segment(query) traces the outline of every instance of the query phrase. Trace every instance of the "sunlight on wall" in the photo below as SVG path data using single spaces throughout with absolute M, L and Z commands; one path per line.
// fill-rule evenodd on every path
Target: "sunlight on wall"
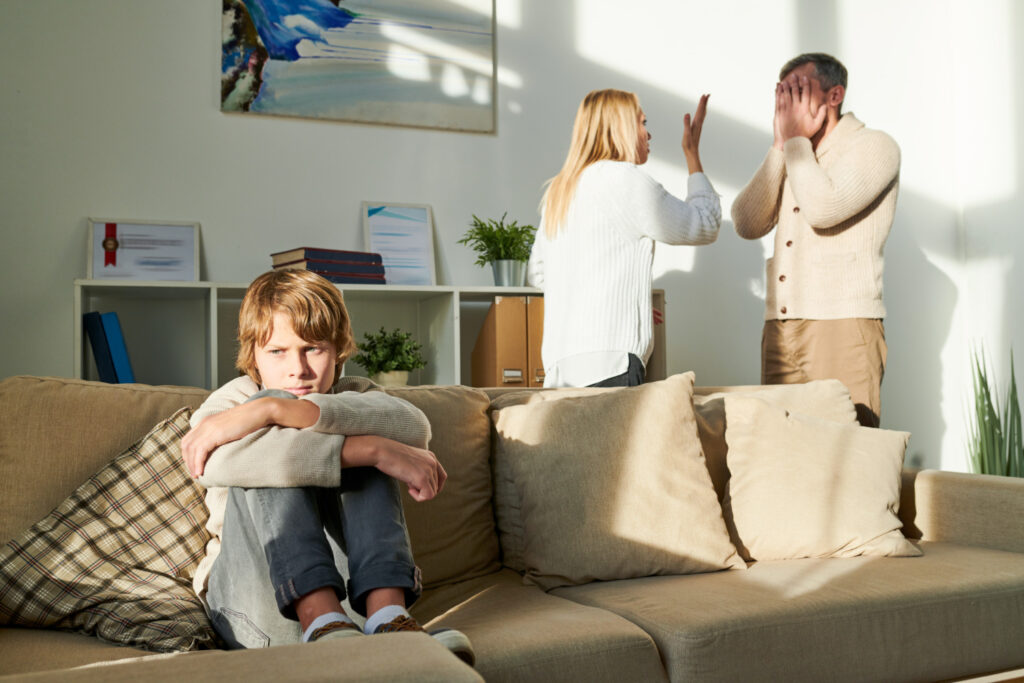
M 491 61 L 479 55 L 448 44 L 414 29 L 392 24 L 383 24 L 380 29 L 383 36 L 396 43 L 427 55 L 458 63 L 458 67 L 478 73 L 486 77 L 491 75 Z M 497 71 L 499 84 L 515 88 L 522 88 L 522 79 L 519 74 L 499 66 Z
M 701 93 L 711 92 L 711 107 L 733 119 L 761 130 L 770 131 L 776 70 L 789 58 L 796 41 L 796 25 L 793 2 L 758 3 L 740 0 L 732 0 L 710 3 L 668 3 L 663 0 L 635 0 L 627 5 L 609 0 L 576 0 L 576 48 L 581 56 L 605 67 L 661 89 L 670 94 L 685 96 L 695 101 Z M 757 57 L 752 59 L 744 46 L 757 45 Z M 699 14 L 699 25 L 693 18 Z
M 521 29 L 521 0 L 496 0 L 496 20 L 499 26 L 512 29 Z M 492 9 L 492 0 L 448 0 L 448 2 L 485 15 L 491 14 Z

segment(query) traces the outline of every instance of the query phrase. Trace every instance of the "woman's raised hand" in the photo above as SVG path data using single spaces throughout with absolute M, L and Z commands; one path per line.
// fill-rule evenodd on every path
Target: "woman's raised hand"
M 699 154 L 699 145 L 702 128 L 706 114 L 707 104 L 710 94 L 703 94 L 700 98 L 696 111 L 693 116 L 688 113 L 684 116 L 684 128 L 682 142 L 682 147 L 690 173 L 703 172 Z

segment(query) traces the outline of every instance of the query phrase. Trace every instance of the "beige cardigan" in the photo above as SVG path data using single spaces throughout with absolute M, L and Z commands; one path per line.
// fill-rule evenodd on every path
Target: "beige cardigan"
M 773 147 L 747 186 L 738 194 L 731 211 L 737 234 L 746 239 L 759 239 L 776 227 L 774 256 L 766 262 L 767 281 L 765 319 L 813 319 L 884 318 L 885 310 L 882 299 L 883 251 L 894 217 L 899 183 L 900 150 L 894 140 L 883 132 L 866 128 L 852 113 L 845 114 L 814 151 L 808 138 L 799 137 L 788 140 L 781 151 Z
M 207 546 L 207 553 L 197 569 L 193 583 L 194 590 L 204 601 L 210 570 L 219 552 L 229 487 L 336 487 L 340 485 L 342 471 L 340 456 L 345 436 L 368 435 L 380 436 L 425 449 L 431 437 L 431 427 L 423 412 L 406 401 L 379 391 L 366 391 L 372 384 L 363 378 L 341 378 L 331 394 L 313 394 L 301 397 L 318 405 L 320 413 L 317 423 L 305 429 L 266 427 L 218 448 L 212 454 L 199 481 L 207 488 L 206 501 L 210 516 L 206 526 L 212 537 Z M 242 403 L 261 389 L 251 378 L 240 377 L 215 390 L 193 415 L 190 422 L 193 428 L 206 418 Z

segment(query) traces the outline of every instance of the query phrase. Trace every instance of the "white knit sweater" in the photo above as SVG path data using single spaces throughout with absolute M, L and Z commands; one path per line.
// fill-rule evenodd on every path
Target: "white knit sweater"
M 651 351 L 653 336 L 651 296 L 654 243 L 701 245 L 716 241 L 721 219 L 720 200 L 704 173 L 690 174 L 686 202 L 672 195 L 634 163 L 603 161 L 588 166 L 581 175 L 564 223 L 555 239 L 545 237 L 543 216 L 529 263 L 529 283 L 544 290 L 545 307 L 542 352 L 547 386 L 564 386 L 562 367 L 581 355 L 598 361 L 586 365 L 587 373 L 573 372 L 577 384 L 590 384 L 623 372 L 625 355 L 631 352 L 646 363 Z
M 814 151 L 808 138 L 798 137 L 788 140 L 781 151 L 772 147 L 756 174 L 732 204 L 732 217 L 739 236 L 756 240 L 776 228 L 774 256 L 766 263 L 767 285 L 765 319 L 812 319 L 885 318 L 882 296 L 883 250 L 894 219 L 899 182 L 900 151 L 894 140 L 883 132 L 866 128 L 852 113 L 845 114 Z

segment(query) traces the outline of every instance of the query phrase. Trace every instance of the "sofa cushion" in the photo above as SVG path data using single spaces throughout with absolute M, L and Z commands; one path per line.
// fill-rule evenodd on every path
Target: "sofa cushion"
M 157 423 L 183 406 L 198 407 L 209 393 L 205 390 L 185 387 L 158 387 L 130 384 L 110 384 L 71 379 L 18 376 L 0 381 L 0 543 L 6 542 L 47 514 L 87 478 L 143 436 Z
M 448 479 L 441 493 L 429 502 L 415 502 L 403 486 L 404 508 L 414 556 L 422 572 L 425 587 L 432 587 L 497 571 L 500 567 L 498 542 L 492 505 L 492 483 L 490 467 L 490 422 L 487 412 L 489 401 L 486 394 L 476 389 L 457 386 L 387 388 L 387 392 L 408 401 L 424 412 L 432 426 L 431 448 L 448 474 Z
M 411 608 L 413 615 L 429 628 L 455 628 L 465 633 L 473 644 L 477 657 L 475 668 L 488 682 L 516 681 L 573 682 L 665 681 L 665 674 L 658 651 L 649 635 L 634 624 L 615 614 L 544 593 L 535 586 L 524 585 L 520 575 L 509 569 L 494 574 L 428 591 Z
M 728 447 L 726 437 L 728 418 L 724 399 L 726 395 L 754 395 L 771 404 L 793 412 L 841 423 L 853 424 L 857 422 L 856 410 L 848 389 L 837 379 L 813 381 L 801 384 L 734 387 L 695 387 L 694 405 L 702 447 L 713 483 L 720 500 L 724 497 L 725 489 L 729 476 L 727 460 Z M 730 517 L 726 514 L 727 524 Z
M 187 474 L 180 457 L 179 440 L 189 428 L 190 409 L 184 407 L 86 481 L 50 514 L 0 548 L 0 623 L 5 625 L 54 628 L 95 635 L 108 641 L 160 652 L 180 651 L 213 646 L 218 642 L 201 603 L 191 589 L 191 577 L 209 539 L 204 527 L 208 515 L 198 486 Z
M 727 435 L 731 476 L 727 493 L 739 542 L 745 553 L 757 560 L 814 557 L 849 557 L 859 555 L 917 556 L 920 552 L 901 533 L 902 523 L 896 514 L 899 507 L 902 463 L 909 433 L 839 424 L 790 412 L 752 396 L 727 396 L 725 400 L 730 419 Z
M 525 532 L 526 579 L 546 589 L 562 585 L 661 574 L 679 574 L 745 567 L 731 544 L 701 452 L 692 403 L 693 372 L 637 387 L 573 396 L 544 393 L 531 402 L 494 411 L 496 459 L 507 459 L 519 495 Z
M 925 556 L 915 559 L 868 557 L 757 562 L 746 571 L 589 584 L 554 591 L 555 595 L 612 611 L 639 625 L 654 638 L 672 681 L 875 681 L 943 680 L 1024 665 L 1024 555 L 964 546 L 922 543 Z
M 483 679 L 470 667 L 454 656 L 437 640 L 422 632 L 400 632 L 377 635 L 372 638 L 348 638 L 310 644 L 298 644 L 238 651 L 210 651 L 153 655 L 59 671 L 45 670 L 16 677 L 19 683 L 43 682 L 48 683 L 179 683 L 183 681 L 287 681 L 291 683 L 320 683 L 326 681 L 357 681 L 361 683 L 482 683 Z

